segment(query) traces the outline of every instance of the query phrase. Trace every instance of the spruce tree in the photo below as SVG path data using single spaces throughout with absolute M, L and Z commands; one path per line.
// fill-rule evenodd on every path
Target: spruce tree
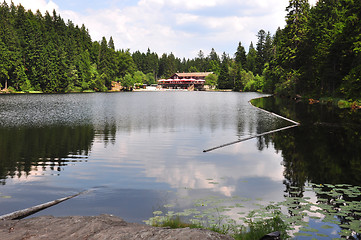
M 246 52 L 244 47 L 243 47 L 241 42 L 239 42 L 236 53 L 235 54 L 235 61 L 237 64 L 241 69 L 245 69 L 246 68 L 247 60 Z

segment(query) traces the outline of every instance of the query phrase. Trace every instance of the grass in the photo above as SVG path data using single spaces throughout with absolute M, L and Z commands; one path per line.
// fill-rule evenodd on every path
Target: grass
M 288 239 L 289 237 L 286 231 L 288 227 L 280 217 L 276 216 L 272 218 L 261 221 L 250 222 L 246 225 L 240 226 L 228 224 L 220 225 L 204 226 L 198 223 L 190 223 L 182 220 L 180 216 L 174 216 L 170 217 L 164 218 L 162 222 L 153 223 L 152 226 L 157 227 L 168 227 L 172 229 L 181 228 L 191 228 L 206 229 L 222 234 L 230 235 L 237 240 L 249 240 L 260 239 L 265 235 L 272 232 L 279 231 L 281 232 L 282 239 Z
M 172 217 L 166 218 L 161 222 L 154 222 L 152 225 L 152 226 L 157 227 L 168 227 L 172 229 L 181 228 L 203 228 L 203 226 L 191 223 L 188 223 L 184 221 L 182 221 L 180 216 L 174 216 Z
M 233 237 L 237 240 L 247 240 L 260 239 L 267 234 L 273 232 L 278 231 L 281 233 L 282 239 L 287 239 L 290 237 L 287 233 L 287 229 L 290 227 L 281 219 L 281 217 L 276 215 L 272 218 L 261 221 L 248 223 L 248 227 L 241 228 L 240 232 L 238 234 L 234 234 Z

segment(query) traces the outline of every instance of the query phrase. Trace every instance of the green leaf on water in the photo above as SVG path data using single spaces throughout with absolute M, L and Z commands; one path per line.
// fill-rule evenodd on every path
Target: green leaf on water
M 320 237 L 330 237 L 328 235 L 324 234 L 317 233 L 316 235 Z
M 300 191 L 291 191 L 290 194 L 294 194 L 297 195 L 301 193 Z
M 350 227 L 350 225 L 348 224 L 342 224 L 338 226 L 340 226 L 340 227 L 349 229 Z
M 333 227 L 329 225 L 322 225 L 321 228 L 326 229 L 332 229 Z
M 360 196 L 361 195 L 351 194 L 347 196 L 351 198 L 356 198 Z
M 343 228 L 340 232 L 340 235 L 343 236 L 349 236 L 352 232 L 352 231 L 344 229 Z
M 220 184 L 217 182 L 209 182 L 209 184 Z
M 341 216 L 345 217 L 348 215 L 345 213 L 341 212 L 337 212 L 336 214 L 337 216 Z
M 153 214 L 156 215 L 162 215 L 164 213 L 161 211 L 154 211 Z
M 163 206 L 166 208 L 171 208 L 175 206 L 174 204 L 167 204 Z
M 11 196 L 0 196 L 2 198 L 6 199 L 13 198 Z
M 346 201 L 342 199 L 336 199 L 335 202 L 340 203 L 345 203 Z
M 298 232 L 293 234 L 296 236 L 300 236 L 301 238 L 301 236 L 308 237 L 312 237 L 312 234 L 306 233 L 302 233 Z
M 307 232 L 318 232 L 318 230 L 313 228 L 306 228 L 302 227 L 301 229 L 300 227 L 300 231 Z

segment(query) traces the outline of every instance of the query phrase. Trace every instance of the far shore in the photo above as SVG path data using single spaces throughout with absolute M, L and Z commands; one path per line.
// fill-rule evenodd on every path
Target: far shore
M 316 99 L 310 98 L 301 98 L 301 99 L 309 101 L 310 104 L 332 104 L 341 108 L 347 108 L 355 110 L 361 109 L 361 100 L 357 100 L 355 101 L 343 99 L 328 97 L 324 97 Z M 27 94 L 61 94 L 84 93 L 96 93 L 96 91 L 92 90 L 79 91 L 75 91 L 60 93 L 45 93 L 41 91 L 29 91 L 25 92 L 21 91 L 15 91 L 8 89 L 0 89 L 0 95 Z M 141 88 L 137 89 L 130 90 L 136 92 L 194 92 L 191 90 L 181 89 L 147 88 Z M 232 89 L 206 89 L 201 91 L 212 92 L 232 92 Z M 122 90 L 110 90 L 104 93 L 127 92 Z

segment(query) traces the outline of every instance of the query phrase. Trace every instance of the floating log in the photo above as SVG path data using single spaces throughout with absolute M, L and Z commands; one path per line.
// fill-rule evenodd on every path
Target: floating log
M 21 210 L 17 211 L 7 214 L 0 216 L 0 220 L 18 220 L 26 217 L 36 213 L 40 211 L 60 203 L 80 195 L 89 191 L 83 191 L 76 194 L 45 203 L 35 206 Z

